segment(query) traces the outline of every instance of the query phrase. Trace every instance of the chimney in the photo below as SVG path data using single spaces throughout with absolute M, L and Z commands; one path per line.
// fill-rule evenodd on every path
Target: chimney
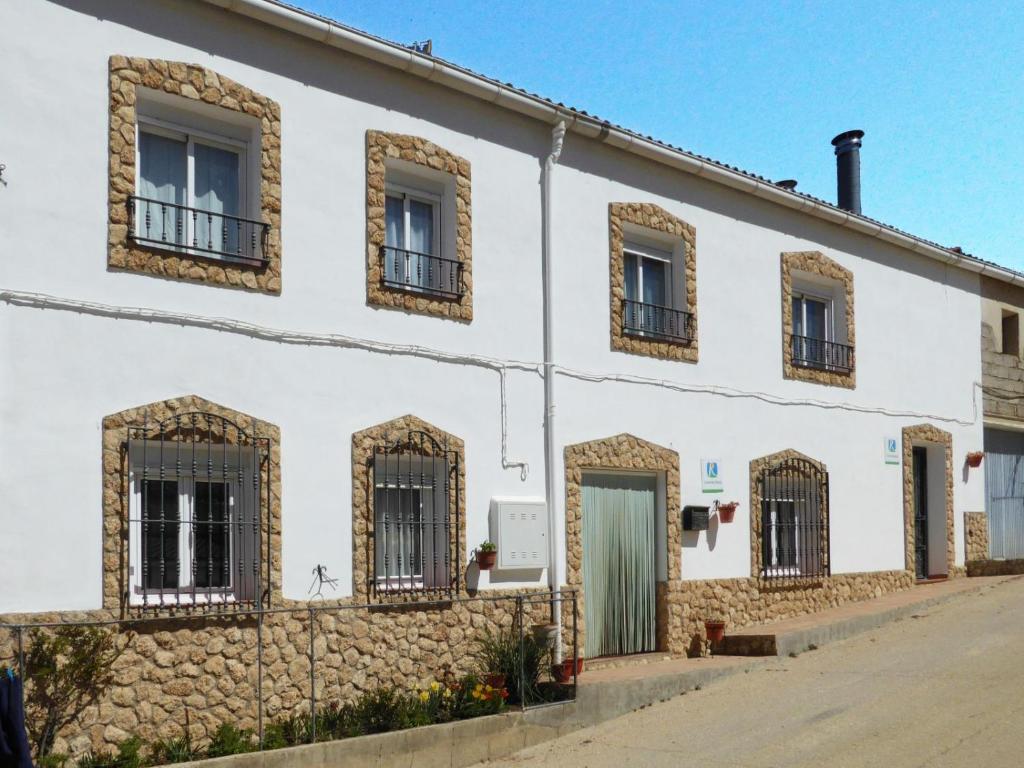
M 861 140 L 864 134 L 863 130 L 850 130 L 836 136 L 831 142 L 834 147 L 837 161 L 837 180 L 838 206 L 855 214 L 861 214 L 860 154 Z

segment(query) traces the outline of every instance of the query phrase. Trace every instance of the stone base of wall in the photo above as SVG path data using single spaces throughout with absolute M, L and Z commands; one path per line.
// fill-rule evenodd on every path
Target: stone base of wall
M 987 514 L 983 512 L 964 512 L 965 528 L 965 558 L 968 562 L 989 559 L 989 535 Z
M 1024 559 L 996 560 L 985 559 L 981 560 L 968 561 L 966 565 L 966 575 L 970 577 L 1016 575 L 1024 574 Z
M 242 614 L 124 623 L 115 640 L 120 653 L 114 665 L 114 681 L 102 697 L 59 735 L 54 751 L 76 757 L 87 751 L 114 746 L 134 734 L 149 742 L 182 734 L 187 720 L 193 743 L 201 746 L 222 722 L 256 730 L 259 711 L 261 678 L 264 724 L 310 708 L 310 616 L 307 607 L 264 615 L 261 629 L 255 616 Z M 349 701 L 363 692 L 387 685 L 406 690 L 478 670 L 478 643 L 484 634 L 513 624 L 515 601 L 510 598 L 498 601 L 484 599 L 423 608 L 412 604 L 367 608 L 320 607 L 313 621 L 312 661 L 317 702 Z M 31 646 L 31 623 L 114 620 L 110 612 L 97 612 L 0 616 L 0 624 L 26 624 L 22 637 L 27 651 Z M 16 665 L 17 631 L 0 627 L 0 664 Z M 537 598 L 524 604 L 525 626 L 549 621 L 549 601 Z M 565 653 L 572 654 L 570 632 Z M 489 598 L 511 593 L 488 593 Z
M 913 587 L 915 580 L 911 571 L 889 571 L 841 574 L 819 579 L 774 583 L 755 578 L 684 581 L 666 584 L 668 611 L 667 645 L 659 649 L 675 654 L 698 655 L 703 653 L 705 637 L 704 620 L 714 618 L 726 621 L 727 629 L 771 622 L 817 612 L 851 602 L 867 600 Z

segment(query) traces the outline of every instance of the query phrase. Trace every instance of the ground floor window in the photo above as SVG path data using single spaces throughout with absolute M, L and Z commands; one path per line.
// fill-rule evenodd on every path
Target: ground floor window
M 196 413 L 183 415 L 153 426 L 132 429 L 128 442 L 130 500 L 129 504 L 128 551 L 131 605 L 147 606 L 243 603 L 256 600 L 261 590 L 261 492 L 265 487 L 266 441 L 255 440 L 224 417 Z
M 374 587 L 380 593 L 447 591 L 453 586 L 452 537 L 457 528 L 460 515 L 458 495 L 452 493 L 452 474 L 458 457 L 424 432 L 413 431 L 400 440 L 378 446 L 373 458 L 374 512 Z
M 768 466 L 760 479 L 761 503 L 762 563 L 761 576 L 769 578 L 804 577 L 820 577 L 828 574 L 828 473 L 809 460 L 795 458 L 783 460 Z

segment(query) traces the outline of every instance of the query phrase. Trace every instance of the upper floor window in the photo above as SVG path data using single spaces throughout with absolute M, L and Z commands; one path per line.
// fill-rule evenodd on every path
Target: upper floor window
M 384 281 L 386 285 L 409 290 L 457 296 L 461 285 L 458 262 L 443 258 L 441 244 L 442 195 L 389 183 L 385 199 Z
M 1003 310 L 1001 323 L 1002 343 L 1002 354 L 1019 356 L 1020 352 L 1019 332 L 1020 326 L 1020 315 L 1016 312 Z
M 660 247 L 644 244 L 635 239 L 625 241 L 623 247 L 624 296 L 623 309 L 623 332 L 635 336 L 683 343 L 692 339 L 692 315 L 685 311 L 685 295 L 682 281 L 675 279 L 683 273 L 675 263 L 677 256 L 670 243 L 660 243 Z
M 467 322 L 472 320 L 472 215 L 470 162 L 421 137 L 370 130 L 367 134 L 367 300 L 370 305 L 399 308 L 412 313 L 435 315 Z
M 783 298 L 784 375 L 789 378 L 848 387 L 854 387 L 853 277 L 849 271 L 819 252 L 782 253 Z
M 245 126 L 236 126 L 183 110 L 174 110 L 158 100 L 148 107 L 143 97 L 137 124 L 136 193 L 129 208 L 132 239 L 187 254 L 238 262 L 260 263 L 265 259 L 268 225 L 251 217 L 254 199 L 251 166 L 251 130 Z

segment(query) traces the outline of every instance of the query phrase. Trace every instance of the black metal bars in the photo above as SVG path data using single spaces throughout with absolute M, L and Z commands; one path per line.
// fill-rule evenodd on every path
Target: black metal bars
M 824 370 L 829 370 L 844 373 L 852 372 L 854 365 L 854 348 L 850 345 L 799 335 L 791 335 L 791 344 L 792 360 L 794 365 Z
M 190 412 L 128 428 L 125 443 L 129 481 L 129 507 L 126 561 L 129 565 L 128 606 L 146 608 L 180 606 L 221 608 L 259 605 L 269 580 L 269 529 L 266 533 L 268 556 L 263 555 L 261 531 L 265 523 L 263 509 L 269 510 L 270 440 L 249 433 L 230 419 L 210 413 Z
M 761 576 L 768 579 L 781 579 L 806 577 L 819 578 L 829 575 L 828 474 L 807 459 L 793 458 L 781 461 L 765 470 L 761 478 L 762 565 Z
M 677 343 L 690 343 L 694 337 L 694 317 L 691 313 L 659 305 L 623 299 L 623 333 Z
M 423 431 L 410 430 L 403 438 L 376 447 L 373 458 L 374 554 L 372 589 L 377 594 L 419 593 L 450 594 L 457 591 L 461 569 L 460 537 L 461 523 L 459 455 Z
M 380 246 L 380 252 L 382 284 L 389 288 L 412 292 L 430 294 L 449 299 L 460 299 L 464 292 L 463 265 L 460 261 L 424 253 L 388 246 Z
M 129 237 L 138 242 L 204 256 L 222 257 L 260 264 L 267 262 L 267 247 L 270 225 L 265 222 L 132 195 L 128 203 Z

